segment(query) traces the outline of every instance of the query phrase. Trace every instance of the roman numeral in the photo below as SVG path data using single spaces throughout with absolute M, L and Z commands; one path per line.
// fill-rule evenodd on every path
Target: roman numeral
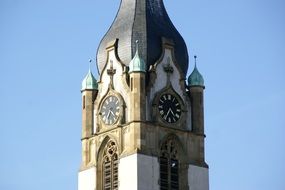
M 171 95 L 169 94 L 168 96 L 168 100 L 171 100 Z

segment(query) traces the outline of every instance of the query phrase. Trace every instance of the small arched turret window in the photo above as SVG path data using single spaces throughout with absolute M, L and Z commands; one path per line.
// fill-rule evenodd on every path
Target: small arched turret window
M 82 104 L 82 108 L 85 109 L 86 103 L 86 99 L 84 94 Z

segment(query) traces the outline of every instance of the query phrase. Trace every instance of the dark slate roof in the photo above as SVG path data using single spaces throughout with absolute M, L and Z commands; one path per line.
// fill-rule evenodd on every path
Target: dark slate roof
M 136 40 L 139 40 L 139 53 L 141 58 L 145 60 L 147 67 L 147 71 L 151 64 L 152 65 L 160 58 L 162 51 L 162 37 L 163 37 L 173 41 L 175 50 L 175 57 L 178 64 L 185 77 L 188 69 L 188 54 L 186 45 L 183 39 L 172 23 L 166 11 L 162 0 L 121 0 L 121 4 L 116 17 L 114 20 L 112 25 L 103 38 L 99 46 L 97 54 L 97 64 L 99 73 L 101 73 L 106 63 L 107 56 L 106 47 L 112 41 L 118 39 L 118 55 L 120 59 L 125 65 L 129 64 L 136 52 Z

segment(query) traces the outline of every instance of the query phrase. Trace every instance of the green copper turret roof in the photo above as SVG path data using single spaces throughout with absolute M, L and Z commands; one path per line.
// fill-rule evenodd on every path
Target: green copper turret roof
M 135 43 L 137 43 L 136 47 L 136 51 L 135 55 L 129 64 L 129 73 L 134 72 L 146 72 L 146 65 L 143 59 L 141 58 L 140 57 L 138 51 L 138 41 Z
M 81 90 L 97 90 L 98 88 L 98 84 L 92 73 L 90 69 L 89 70 L 86 76 L 83 80 L 82 82 L 82 86 Z
M 204 81 L 203 77 L 199 71 L 198 70 L 196 64 L 196 60 L 197 56 L 193 56 L 195 57 L 195 66 L 193 71 L 188 78 L 188 85 L 191 86 L 200 86 L 204 87 Z

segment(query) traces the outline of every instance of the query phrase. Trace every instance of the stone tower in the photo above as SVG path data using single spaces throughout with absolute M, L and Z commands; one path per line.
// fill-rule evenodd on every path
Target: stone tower
M 167 14 L 162 0 L 121 0 L 120 8 L 112 25 L 100 43 L 97 54 L 97 66 L 100 75 L 97 82 L 90 70 L 82 83 L 82 161 L 79 173 L 78 190 L 198 190 L 209 190 L 208 167 L 205 161 L 204 150 L 204 108 L 203 104 L 204 81 L 196 66 L 186 82 L 186 75 L 188 68 L 188 54 L 185 42 L 172 23 Z

